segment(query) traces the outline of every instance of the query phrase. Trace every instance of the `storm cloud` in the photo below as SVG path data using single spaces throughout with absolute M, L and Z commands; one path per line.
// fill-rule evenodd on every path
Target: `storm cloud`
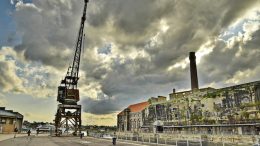
M 199 0 L 195 1 L 189 0 L 118 0 L 90 0 L 87 11 L 87 20 L 85 29 L 86 37 L 81 63 L 81 78 L 79 83 L 84 111 L 88 113 L 99 114 L 109 114 L 123 109 L 128 105 L 136 102 L 143 101 L 152 96 L 167 95 L 174 88 L 180 90 L 189 89 L 189 69 L 185 61 L 190 51 L 201 51 L 202 46 L 209 42 L 212 50 L 202 57 L 198 65 L 200 86 L 208 86 L 215 82 L 225 86 L 225 81 L 230 81 L 230 84 L 234 84 L 237 77 L 244 76 L 238 71 L 251 73 L 250 77 L 240 79 L 238 83 L 260 79 L 254 72 L 259 71 L 259 64 L 255 59 L 260 57 L 259 48 L 259 0 L 206 0 Z M 17 30 L 21 36 L 21 43 L 13 48 L 18 52 L 23 52 L 25 59 L 30 62 L 40 62 L 45 66 L 49 66 L 65 72 L 73 53 L 83 7 L 83 1 L 73 0 L 35 0 L 31 3 L 16 2 L 16 10 L 13 15 L 17 26 Z M 240 29 L 242 35 L 234 34 L 225 40 L 219 37 L 236 24 L 250 24 L 244 20 L 248 12 L 256 11 L 256 18 L 252 22 L 255 26 L 248 26 Z M 96 99 L 100 92 L 114 99 Z M 252 27 L 257 27 L 251 30 Z
M 112 100 L 108 99 L 104 99 L 100 100 L 90 98 L 86 98 L 81 102 L 84 106 L 83 108 L 84 112 L 85 112 L 93 114 L 101 115 L 102 114 L 110 114 L 118 111 L 119 109 L 120 111 L 120 108 L 116 101 L 117 100 L 110 99 Z
M 204 84 L 208 84 L 214 82 L 216 83 L 226 81 L 228 82 L 234 80 L 230 83 L 241 83 L 241 78 L 244 78 L 243 82 L 248 82 L 256 80 L 259 80 L 259 75 L 256 74 L 259 72 L 259 68 L 260 62 L 256 60 L 260 57 L 260 49 L 259 45 L 260 39 L 260 23 L 253 26 L 249 23 L 250 27 L 255 27 L 253 32 L 248 31 L 248 32 L 240 36 L 234 37 L 227 41 L 222 40 L 218 40 L 214 42 L 214 46 L 212 53 L 202 59 L 201 65 L 201 76 L 203 76 L 202 80 L 203 80 Z M 240 74 L 239 78 L 236 78 L 236 76 L 239 72 Z

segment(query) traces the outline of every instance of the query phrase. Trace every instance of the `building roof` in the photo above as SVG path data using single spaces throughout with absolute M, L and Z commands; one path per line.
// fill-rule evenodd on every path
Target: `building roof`
M 246 86 L 252 84 L 256 84 L 254 85 L 259 84 L 260 84 L 260 80 L 257 81 L 249 82 L 248 83 L 238 84 L 231 86 L 224 87 L 215 89 L 216 88 L 209 87 L 196 89 L 195 92 L 197 91 L 204 92 L 202 91 L 213 90 L 228 89 L 239 88 L 241 86 Z M 183 91 L 170 93 L 170 95 L 175 94 L 179 94 L 177 95 L 181 94 L 186 93 L 192 94 L 193 90 L 187 90 Z
M 124 110 L 122 111 L 117 115 L 121 115 L 119 116 L 124 115 Z
M 131 105 L 127 108 L 129 108 L 131 112 L 139 112 L 143 110 L 144 109 L 149 106 L 149 102 L 145 101 L 147 102 L 143 102 Z
M 5 110 L 5 108 L 4 107 L 0 107 L 0 117 L 6 117 L 19 118 L 23 118 L 23 114 L 22 116 L 21 114 L 17 112 L 13 112 L 12 110 Z
M 119 115 L 121 116 L 124 115 L 124 111 L 127 109 L 129 109 L 131 113 L 132 112 L 139 112 L 143 110 L 144 109 L 149 106 L 149 102 L 140 102 L 142 103 L 133 104 L 129 106 L 118 114 Z
M 192 94 L 192 92 L 200 91 L 201 92 L 209 90 L 217 90 L 215 88 L 209 87 L 204 87 L 206 88 L 201 88 L 194 90 L 184 90 L 184 91 L 169 93 L 172 94 L 180 94 L 187 93 Z

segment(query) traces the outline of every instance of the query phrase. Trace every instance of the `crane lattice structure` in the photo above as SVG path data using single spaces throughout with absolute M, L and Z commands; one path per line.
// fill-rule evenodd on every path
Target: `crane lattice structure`
M 72 66 L 69 66 L 67 73 L 65 77 L 61 82 L 59 88 L 58 86 L 58 90 L 57 101 L 61 104 L 58 104 L 57 113 L 56 112 L 54 123 L 55 121 L 55 132 L 57 136 L 61 134 L 61 129 L 65 129 L 65 131 L 73 130 L 75 135 L 81 133 L 81 105 L 77 104 L 80 98 L 79 97 L 79 91 L 77 88 L 77 86 L 79 78 L 79 71 L 81 52 L 82 47 L 83 43 L 84 25 L 86 18 L 86 12 L 88 0 L 84 0 L 84 6 L 83 15 L 81 19 L 80 29 L 79 29 L 75 52 L 73 61 Z

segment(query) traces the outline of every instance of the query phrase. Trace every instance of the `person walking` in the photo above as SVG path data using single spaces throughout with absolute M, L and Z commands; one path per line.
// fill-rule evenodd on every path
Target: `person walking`
M 27 132 L 28 136 L 29 137 L 31 133 L 30 128 Z
M 27 132 L 28 136 L 27 139 L 31 140 L 30 133 L 31 135 L 31 131 L 30 128 Z
M 84 133 L 80 133 L 80 138 L 81 140 L 84 136 Z
M 14 138 L 16 138 L 16 135 L 18 131 L 18 130 L 15 126 L 14 133 Z
M 112 144 L 115 145 L 116 145 L 116 141 L 117 137 L 116 139 L 116 134 L 115 131 L 112 139 Z
M 39 133 L 39 128 L 37 128 L 36 133 L 37 137 Z

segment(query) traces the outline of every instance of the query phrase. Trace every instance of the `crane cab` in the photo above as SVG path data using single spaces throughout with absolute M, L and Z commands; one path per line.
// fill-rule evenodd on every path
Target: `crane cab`
M 78 102 L 79 100 L 79 90 L 77 89 L 67 89 L 67 95 L 65 100 L 69 100 Z
M 59 86 L 58 88 L 58 92 L 57 101 L 61 103 L 77 103 L 79 100 L 79 90 L 77 89 L 68 89 L 64 86 Z

